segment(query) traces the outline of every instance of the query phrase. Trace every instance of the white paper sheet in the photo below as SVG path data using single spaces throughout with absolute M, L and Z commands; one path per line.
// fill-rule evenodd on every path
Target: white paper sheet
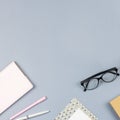
M 69 120 L 91 120 L 90 116 L 89 118 L 88 116 L 89 115 L 87 115 L 80 109 L 76 110 L 76 111 L 71 117 Z

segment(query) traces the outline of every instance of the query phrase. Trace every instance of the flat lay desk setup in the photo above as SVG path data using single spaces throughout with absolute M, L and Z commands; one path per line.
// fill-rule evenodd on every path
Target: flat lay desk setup
M 33 88 L 33 84 L 31 83 L 27 77 L 21 70 L 18 66 L 15 61 L 13 61 L 1 72 L 0 77 L 0 99 L 1 97 L 0 104 L 0 112 L 1 114 L 12 105 L 26 93 L 32 89 Z M 80 101 L 75 98 L 71 100 L 71 101 L 65 108 L 62 112 L 60 112 L 56 118 L 53 119 L 55 120 L 98 120 L 98 118 L 83 105 Z M 118 68 L 114 67 L 113 68 L 103 71 L 91 76 L 84 80 L 80 82 L 80 85 L 85 89 L 83 89 L 85 93 L 88 90 L 93 90 L 97 88 L 99 86 L 100 82 L 101 81 L 106 83 L 110 83 L 114 81 L 120 74 L 118 71 Z M 43 97 L 39 99 L 23 109 L 21 111 L 10 117 L 10 120 L 25 120 L 32 119 L 32 118 L 46 114 L 50 112 L 50 110 L 47 110 L 24 116 L 23 116 L 19 118 L 18 117 L 27 111 L 31 109 L 37 105 L 48 99 L 46 98 L 48 97 L 44 96 Z M 120 117 L 120 96 L 114 99 L 115 100 L 110 101 L 110 104 L 113 108 L 119 117 Z
M 0 120 L 67 120 L 120 120 L 120 71 L 119 66 L 120 68 L 120 0 L 47 0 L 1 0 L 0 3 Z

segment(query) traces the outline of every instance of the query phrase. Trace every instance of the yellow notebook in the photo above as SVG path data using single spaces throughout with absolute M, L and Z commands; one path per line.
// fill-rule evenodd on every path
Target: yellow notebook
M 120 96 L 117 97 L 111 101 L 110 102 L 110 103 L 112 107 L 120 118 Z

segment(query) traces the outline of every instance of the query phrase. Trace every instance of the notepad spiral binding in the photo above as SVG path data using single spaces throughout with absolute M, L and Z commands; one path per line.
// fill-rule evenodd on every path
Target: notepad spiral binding
M 58 114 L 58 116 L 53 120 L 69 120 L 70 117 L 75 113 L 78 108 L 84 111 L 91 119 L 92 120 L 98 120 L 98 117 L 97 119 L 95 115 L 94 115 L 83 105 L 75 98 L 76 99 L 72 99 L 70 103 L 66 106 L 64 110 Z

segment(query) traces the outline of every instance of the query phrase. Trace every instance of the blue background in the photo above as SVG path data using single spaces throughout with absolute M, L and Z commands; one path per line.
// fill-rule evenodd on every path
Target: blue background
M 91 111 L 101 120 L 117 120 L 119 119 L 110 106 L 108 102 L 120 94 L 120 77 L 113 82 L 108 84 L 103 84 L 93 91 L 83 92 L 83 91 L 79 84 L 80 81 L 93 74 L 103 70 L 108 69 L 115 66 L 118 67 L 120 66 L 120 1 L 118 0 L 50 0 L 0 0 L 0 68 L 1 70 L 12 61 L 16 61 L 34 84 L 35 88 L 26 95 L 16 103 L 0 116 L 0 120 L 7 120 L 14 114 L 38 99 L 45 95 L 48 96 L 48 100 L 38 105 L 32 109 L 22 115 L 22 116 L 33 113 L 48 109 L 52 112 L 40 117 L 35 118 L 32 120 L 53 120 L 58 113 L 63 109 L 72 98 L 77 98 Z

